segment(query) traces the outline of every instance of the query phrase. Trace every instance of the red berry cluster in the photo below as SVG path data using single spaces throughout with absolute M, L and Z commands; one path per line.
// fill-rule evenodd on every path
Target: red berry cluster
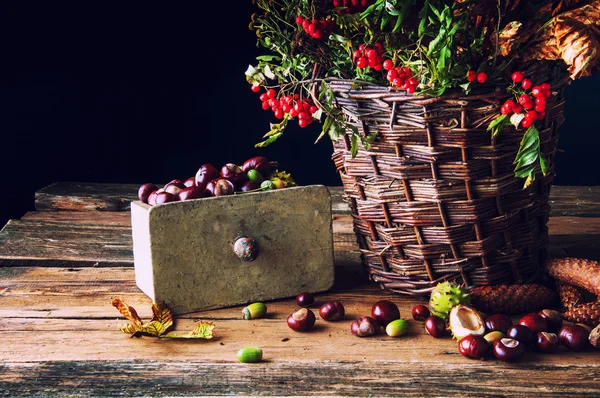
M 396 88 L 400 88 L 406 90 L 408 94 L 413 94 L 416 90 L 418 84 L 418 80 L 414 77 L 412 71 L 407 67 L 394 67 L 392 61 L 388 59 L 384 61 L 383 68 L 388 71 L 386 76 L 388 81 Z
M 273 89 L 269 89 L 260 95 L 263 110 L 271 110 L 277 119 L 283 119 L 287 113 L 291 117 L 297 117 L 299 126 L 301 127 L 305 127 L 313 122 L 312 116 L 318 109 L 311 98 L 304 99 L 300 99 L 299 94 L 287 95 L 277 98 L 277 92 Z
M 353 55 L 353 59 L 356 64 L 358 68 L 364 68 L 369 67 L 379 72 L 383 67 L 383 47 L 381 43 L 375 43 L 373 47 L 366 46 L 363 44 L 359 45 L 358 50 L 354 51 Z
M 344 9 L 338 10 L 338 13 L 343 14 L 349 14 L 361 12 L 363 11 L 375 2 L 375 0 L 333 0 L 333 6 L 336 8 L 345 7 Z
M 547 102 L 546 101 L 551 95 L 551 87 L 549 83 L 543 83 L 538 86 L 533 86 L 531 80 L 525 79 L 522 72 L 518 71 L 513 73 L 511 77 L 514 83 L 519 83 L 524 90 L 514 90 L 516 101 L 512 99 L 507 100 L 501 107 L 501 113 L 505 115 L 512 113 L 521 113 L 525 110 L 524 118 L 521 122 L 522 128 L 528 128 L 537 120 L 544 120 Z M 531 89 L 530 95 L 526 92 Z
M 309 34 L 312 38 L 319 39 L 324 36 L 324 31 L 332 31 L 335 27 L 335 23 L 332 19 L 323 20 L 319 20 L 315 19 L 311 20 L 307 18 L 306 19 L 299 14 L 296 18 L 296 24 L 301 26 L 307 34 Z
M 477 81 L 479 83 L 485 83 L 487 79 L 487 74 L 484 72 L 478 72 L 474 70 L 469 70 L 467 74 L 467 81 L 469 82 L 473 82 Z

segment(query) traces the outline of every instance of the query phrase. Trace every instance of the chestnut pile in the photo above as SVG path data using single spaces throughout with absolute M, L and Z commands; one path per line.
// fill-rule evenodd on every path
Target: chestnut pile
M 160 189 L 153 183 L 143 184 L 138 190 L 138 199 L 151 206 L 166 203 L 215 196 L 231 195 L 237 193 L 243 193 L 285 188 L 296 185 L 290 174 L 276 169 L 278 163 L 269 161 L 266 157 L 258 156 L 247 160 L 241 167 L 233 163 L 228 163 L 222 166 L 220 170 L 209 163 L 201 165 L 195 175 L 183 181 L 178 179 L 173 180 Z

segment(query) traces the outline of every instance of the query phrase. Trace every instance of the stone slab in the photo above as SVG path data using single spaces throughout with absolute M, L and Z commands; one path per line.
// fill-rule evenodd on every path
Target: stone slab
M 326 186 L 317 185 L 262 192 L 170 203 L 151 207 L 138 201 L 131 204 L 134 262 L 137 286 L 155 302 L 166 301 L 176 314 L 295 296 L 302 291 L 319 292 L 330 290 L 334 282 L 334 267 L 331 198 Z M 233 253 L 233 244 L 239 236 L 253 237 L 261 248 L 257 259 L 251 262 L 240 261 Z

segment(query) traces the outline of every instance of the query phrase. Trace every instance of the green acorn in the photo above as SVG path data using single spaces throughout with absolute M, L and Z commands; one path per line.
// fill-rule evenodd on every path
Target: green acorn
M 447 282 L 438 283 L 431 293 L 429 304 L 430 309 L 433 315 L 437 316 L 447 321 L 451 308 L 459 304 L 469 305 L 471 300 L 468 292 L 456 284 L 445 281 Z
M 267 308 L 265 304 L 261 302 L 255 302 L 245 307 L 242 311 L 243 319 L 247 320 L 260 318 L 264 317 L 267 312 Z

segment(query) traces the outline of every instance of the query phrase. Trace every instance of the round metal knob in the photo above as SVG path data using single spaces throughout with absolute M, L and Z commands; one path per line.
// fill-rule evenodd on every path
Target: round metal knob
M 256 259 L 259 254 L 259 247 L 258 243 L 255 239 L 248 237 L 239 237 L 235 242 L 233 246 L 233 250 L 236 256 L 241 260 L 250 262 Z

